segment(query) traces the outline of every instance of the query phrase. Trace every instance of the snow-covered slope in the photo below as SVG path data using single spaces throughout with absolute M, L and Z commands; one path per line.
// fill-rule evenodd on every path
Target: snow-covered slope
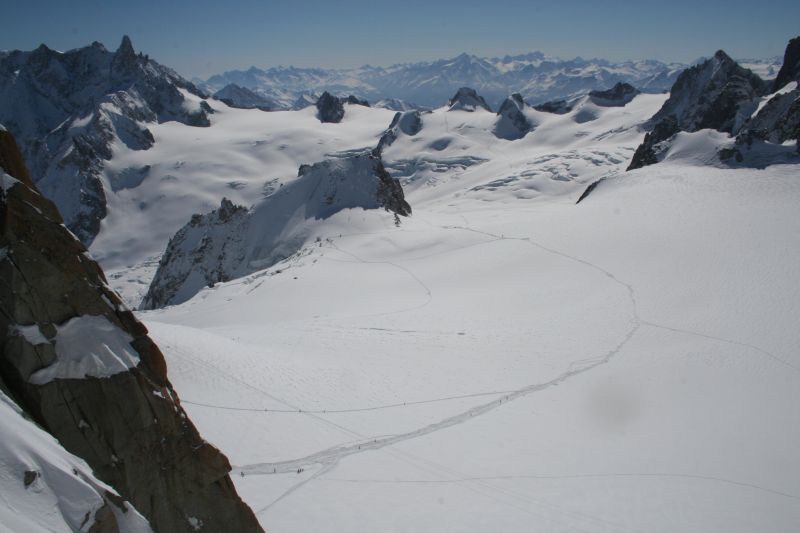
M 454 197 L 466 196 L 494 203 L 524 200 L 575 201 L 588 184 L 603 177 L 617 174 L 623 170 L 642 134 L 640 127 L 663 103 L 667 96 L 642 94 L 623 107 L 599 107 L 586 96 L 574 101 L 569 112 L 562 114 L 542 112 L 525 105 L 515 105 L 520 117 L 525 119 L 530 131 L 515 140 L 504 139 L 509 120 L 504 111 L 500 116 L 480 108 L 473 112 L 450 110 L 443 108 L 419 115 L 421 123 L 418 132 L 411 134 L 396 132 L 397 139 L 383 150 L 383 159 L 390 173 L 401 180 L 409 198 L 412 208 L 421 202 L 441 202 L 444 194 Z
M 319 232 L 319 246 L 265 271 L 205 290 L 184 305 L 141 315 L 167 355 L 177 387 L 197 424 L 231 457 L 238 470 L 236 485 L 270 530 L 519 531 L 792 531 L 800 521 L 798 390 L 800 341 L 794 322 L 799 310 L 800 257 L 793 243 L 799 233 L 797 165 L 772 166 L 764 170 L 710 168 L 691 158 L 678 158 L 608 179 L 580 204 L 574 206 L 575 191 L 541 201 L 524 199 L 514 181 L 474 192 L 489 176 L 522 175 L 522 160 L 508 159 L 440 173 L 441 180 L 409 189 L 414 215 L 399 228 L 381 225 L 373 216 L 354 221 L 337 214 Z M 527 184 L 570 184 L 552 179 L 580 160 L 578 174 L 606 161 L 609 115 L 588 123 L 561 124 L 564 146 Z M 458 125 L 451 111 L 424 115 L 421 136 L 434 131 L 434 120 Z M 639 96 L 632 103 L 645 116 L 659 107 L 659 97 Z M 616 142 L 630 151 L 635 142 L 622 132 Z M 518 146 L 544 131 L 556 125 L 544 122 Z M 386 157 L 414 138 L 387 147 Z
M 218 101 L 209 101 L 213 112 L 209 128 L 193 128 L 174 122 L 150 125 L 156 142 L 148 151 L 131 150 L 118 144 L 112 159 L 106 164 L 105 175 L 129 183 L 130 187 L 120 189 L 108 198 L 108 213 L 90 250 L 106 270 L 112 284 L 132 306 L 138 305 L 145 293 L 170 238 L 196 214 L 207 213 L 219 206 L 223 197 L 249 208 L 296 179 L 300 165 L 317 163 L 334 154 L 373 147 L 391 120 L 394 112 L 344 103 L 345 115 L 340 124 L 321 124 L 314 107 L 288 112 L 266 112 L 231 108 Z
M 205 286 L 228 280 L 265 268 L 317 244 L 312 238 L 326 225 L 315 221 L 327 219 L 341 209 L 386 207 L 401 215 L 410 212 L 399 188 L 384 170 L 381 156 L 392 174 L 412 190 L 424 184 L 440 187 L 489 199 L 503 196 L 492 193 L 501 188 L 521 198 L 576 196 L 590 181 L 615 173 L 628 156 L 620 142 L 638 135 L 638 121 L 628 115 L 648 116 L 641 111 L 664 99 L 659 95 L 643 96 L 640 101 L 616 109 L 597 105 L 590 96 L 577 100 L 571 114 L 551 115 L 528 108 L 518 96 L 509 100 L 516 108 L 516 126 L 510 124 L 507 109 L 498 116 L 489 111 L 482 97 L 473 90 L 462 87 L 452 99 L 450 106 L 431 113 L 399 112 L 370 155 L 345 155 L 310 167 L 302 167 L 298 177 L 258 204 L 250 214 L 224 199 L 220 208 L 205 217 L 196 216 L 172 238 L 143 303 L 145 309 L 183 302 Z M 578 130 L 582 124 L 598 121 L 600 141 L 594 135 L 582 143 L 598 150 L 554 155 L 553 148 L 568 152 L 570 142 L 590 132 Z M 518 143 L 507 140 L 521 138 L 540 125 L 543 132 Z M 333 112 L 327 104 L 319 109 L 320 120 Z M 518 173 L 498 174 L 498 168 L 517 168 Z M 476 167 L 465 180 L 458 171 Z M 338 99 L 327 94 L 322 100 L 339 104 Z M 509 128 L 523 128 L 510 136 Z M 617 154 L 599 150 L 606 147 Z
M 89 466 L 81 459 L 65 451 L 57 441 L 26 417 L 23 412 L 4 392 L 0 390 L 0 464 L 0 490 L 3 496 L 0 502 L 0 530 L 11 532 L 38 531 L 63 532 L 89 532 L 93 528 L 112 531 L 115 523 L 121 532 L 143 533 L 152 531 L 147 520 L 127 502 L 122 499 L 113 488 L 97 479 Z
M 321 123 L 314 108 L 276 114 L 234 109 L 215 102 L 208 129 L 167 123 L 151 127 L 156 144 L 146 152 L 120 148 L 108 169 L 142 185 L 122 190 L 91 250 L 117 268 L 112 283 L 135 294 L 134 283 L 146 280 L 154 265 L 143 263 L 194 212 L 209 213 L 224 195 L 248 207 L 268 198 L 249 212 L 225 202 L 217 212 L 194 219 L 210 228 L 206 260 L 230 245 L 236 260 L 280 228 L 283 238 L 265 243 L 292 243 L 294 252 L 276 264 L 251 265 L 177 306 L 138 313 L 164 352 L 176 390 L 202 433 L 233 460 L 236 487 L 270 531 L 604 531 L 706 532 L 793 531 L 800 522 L 800 427 L 794 406 L 800 401 L 800 341 L 795 322 L 800 310 L 800 265 L 796 147 L 774 143 L 758 165 L 722 163 L 718 154 L 737 142 L 726 133 L 707 129 L 675 133 L 659 165 L 624 173 L 648 121 L 670 98 L 662 94 L 622 95 L 618 106 L 584 95 L 538 110 L 513 97 L 499 116 L 483 108 L 394 113 L 347 104 L 341 124 Z M 388 173 L 400 180 L 415 214 L 398 225 L 383 210 L 341 209 L 318 220 L 302 216 L 300 226 L 283 223 L 284 206 L 325 206 L 325 202 L 275 202 L 269 198 L 322 199 L 296 167 L 376 147 Z M 772 95 L 754 103 L 753 112 L 775 106 Z M 190 251 L 202 251 L 205 234 L 192 235 Z M 509 123 L 526 125 L 518 135 L 502 135 Z M 576 206 L 589 185 L 600 183 Z

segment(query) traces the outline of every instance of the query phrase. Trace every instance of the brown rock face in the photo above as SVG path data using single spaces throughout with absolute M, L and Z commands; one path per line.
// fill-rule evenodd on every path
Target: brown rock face
M 10 134 L 0 131 L 0 166 L 20 182 L 4 179 L 0 194 L 0 380 L 28 414 L 61 442 L 65 449 L 85 459 L 98 477 L 111 485 L 149 520 L 155 531 L 171 532 L 192 531 L 200 523 L 204 531 L 262 531 L 252 511 L 240 500 L 228 475 L 230 468 L 227 458 L 202 438 L 186 415 L 166 375 L 166 366 L 160 350 L 147 335 L 147 330 L 122 303 L 114 291 L 110 289 L 100 268 L 88 255 L 84 246 L 66 229 L 54 205 L 39 194 L 25 170 Z M 60 327 L 73 318 L 89 316 L 102 317 L 129 338 L 140 362 L 134 367 L 106 377 L 59 378 L 40 384 L 30 383 L 31 375 L 57 361 L 55 342 Z M 116 529 L 108 524 L 96 524 L 102 531 Z

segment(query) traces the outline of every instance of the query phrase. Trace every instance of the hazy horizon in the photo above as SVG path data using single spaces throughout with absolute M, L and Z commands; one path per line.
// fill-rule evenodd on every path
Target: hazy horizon
M 282 66 L 333 68 L 352 68 L 366 65 L 385 66 L 455 57 L 462 53 L 484 57 L 500 57 L 540 51 L 548 56 L 562 59 L 597 58 L 613 61 L 652 59 L 668 62 L 688 63 L 722 49 L 735 58 L 762 59 L 782 55 L 789 39 L 799 34 L 795 22 L 800 19 L 800 4 L 779 0 L 755 11 L 750 2 L 715 0 L 701 4 L 678 0 L 665 9 L 663 4 L 647 5 L 627 0 L 598 9 L 596 3 L 583 0 L 565 0 L 559 3 L 500 0 L 487 9 L 484 3 L 469 0 L 440 2 L 433 5 L 417 0 L 380 5 L 360 0 L 344 0 L 331 9 L 329 4 L 313 0 L 305 3 L 303 8 L 269 1 L 237 0 L 221 10 L 217 4 L 204 0 L 189 3 L 182 0 L 164 5 L 149 0 L 137 3 L 135 10 L 124 5 L 90 1 L 78 6 L 48 0 L 35 3 L 13 2 L 0 24 L 0 50 L 30 50 L 43 43 L 52 48 L 66 51 L 98 41 L 113 51 L 125 33 L 131 37 L 135 48 L 188 77 L 206 78 L 225 71 Z

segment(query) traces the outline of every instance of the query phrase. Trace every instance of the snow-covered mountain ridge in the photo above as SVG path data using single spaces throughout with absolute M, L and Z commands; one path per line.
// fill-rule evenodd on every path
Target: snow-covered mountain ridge
M 608 89 L 618 82 L 628 82 L 647 92 L 661 92 L 669 88 L 685 65 L 651 60 L 612 62 L 600 59 L 580 59 L 562 60 L 535 53 L 497 58 L 484 58 L 465 53 L 453 58 L 383 67 L 364 66 L 356 69 L 335 69 L 276 67 L 264 70 L 254 67 L 247 70 L 235 70 L 212 76 L 207 80 L 194 80 L 212 93 L 231 83 L 250 89 L 289 109 L 303 93 L 328 91 L 337 94 L 354 94 L 372 101 L 396 99 L 428 107 L 440 107 L 460 86 L 472 87 L 482 94 L 494 109 L 511 93 L 519 93 L 530 103 L 539 103 L 558 98 L 579 96 L 595 89 Z
M 250 212 L 223 199 L 219 208 L 204 216 L 197 215 L 170 240 L 141 308 L 150 309 L 184 302 L 204 287 L 231 280 L 269 267 L 292 256 L 306 245 L 313 228 L 340 211 L 383 208 L 394 213 L 396 224 L 400 223 L 398 216 L 410 216 L 411 209 L 404 199 L 401 184 L 389 176 L 378 156 L 366 153 L 335 158 L 300 168 L 298 179 L 270 195 Z
M 39 188 L 56 203 L 68 226 L 85 244 L 90 244 L 100 230 L 101 222 L 108 213 L 108 197 L 119 189 L 132 187 L 138 183 L 135 177 L 109 175 L 104 168 L 119 148 L 146 151 L 155 141 L 149 125 L 173 120 L 192 126 L 208 126 L 210 108 L 198 97 L 202 94 L 195 86 L 172 71 L 133 49 L 130 39 L 125 36 L 116 52 L 109 51 L 100 43 L 62 53 L 42 45 L 32 52 L 0 52 L 0 120 L 16 137 Z

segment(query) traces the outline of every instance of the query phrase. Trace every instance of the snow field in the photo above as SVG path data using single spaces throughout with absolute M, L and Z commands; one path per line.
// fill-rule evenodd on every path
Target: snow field
M 799 192 L 789 166 L 761 172 L 663 165 L 602 184 L 586 203 L 508 206 L 463 199 L 457 214 L 423 210 L 402 226 L 333 239 L 297 262 L 205 291 L 185 305 L 143 315 L 170 362 L 171 377 L 183 399 L 227 407 L 321 410 L 353 409 L 487 392 L 491 395 L 347 413 L 236 412 L 191 404 L 185 405 L 203 433 L 228 453 L 237 469 L 236 483 L 266 525 L 275 530 L 471 530 L 492 524 L 505 531 L 749 531 L 758 526 L 783 532 L 799 523 L 797 459 L 800 430 L 794 411 L 800 369 L 795 328 L 797 253 L 786 244 L 799 229 L 793 206 Z M 201 333 L 220 340 L 187 342 Z
M 202 434 L 230 456 L 238 489 L 270 531 L 648 531 L 793 531 L 800 523 L 800 423 L 796 415 L 800 369 L 800 337 L 797 333 L 800 218 L 795 213 L 800 194 L 795 165 L 731 169 L 708 165 L 708 154 L 729 141 L 707 131 L 682 137 L 663 163 L 626 174 L 623 170 L 642 133 L 635 126 L 659 108 L 664 97 L 641 95 L 625 108 L 599 108 L 583 100 L 567 115 L 530 114 L 538 129 L 519 141 L 499 141 L 488 130 L 493 114 L 437 111 L 422 116 L 423 128 L 416 136 L 400 136 L 383 154 L 388 169 L 400 175 L 415 213 L 396 227 L 390 213 L 354 209 L 309 223 L 307 244 L 296 255 L 264 271 L 204 290 L 182 305 L 140 314 L 167 358 L 173 383 Z M 588 184 L 606 178 L 582 204 L 573 204 Z

